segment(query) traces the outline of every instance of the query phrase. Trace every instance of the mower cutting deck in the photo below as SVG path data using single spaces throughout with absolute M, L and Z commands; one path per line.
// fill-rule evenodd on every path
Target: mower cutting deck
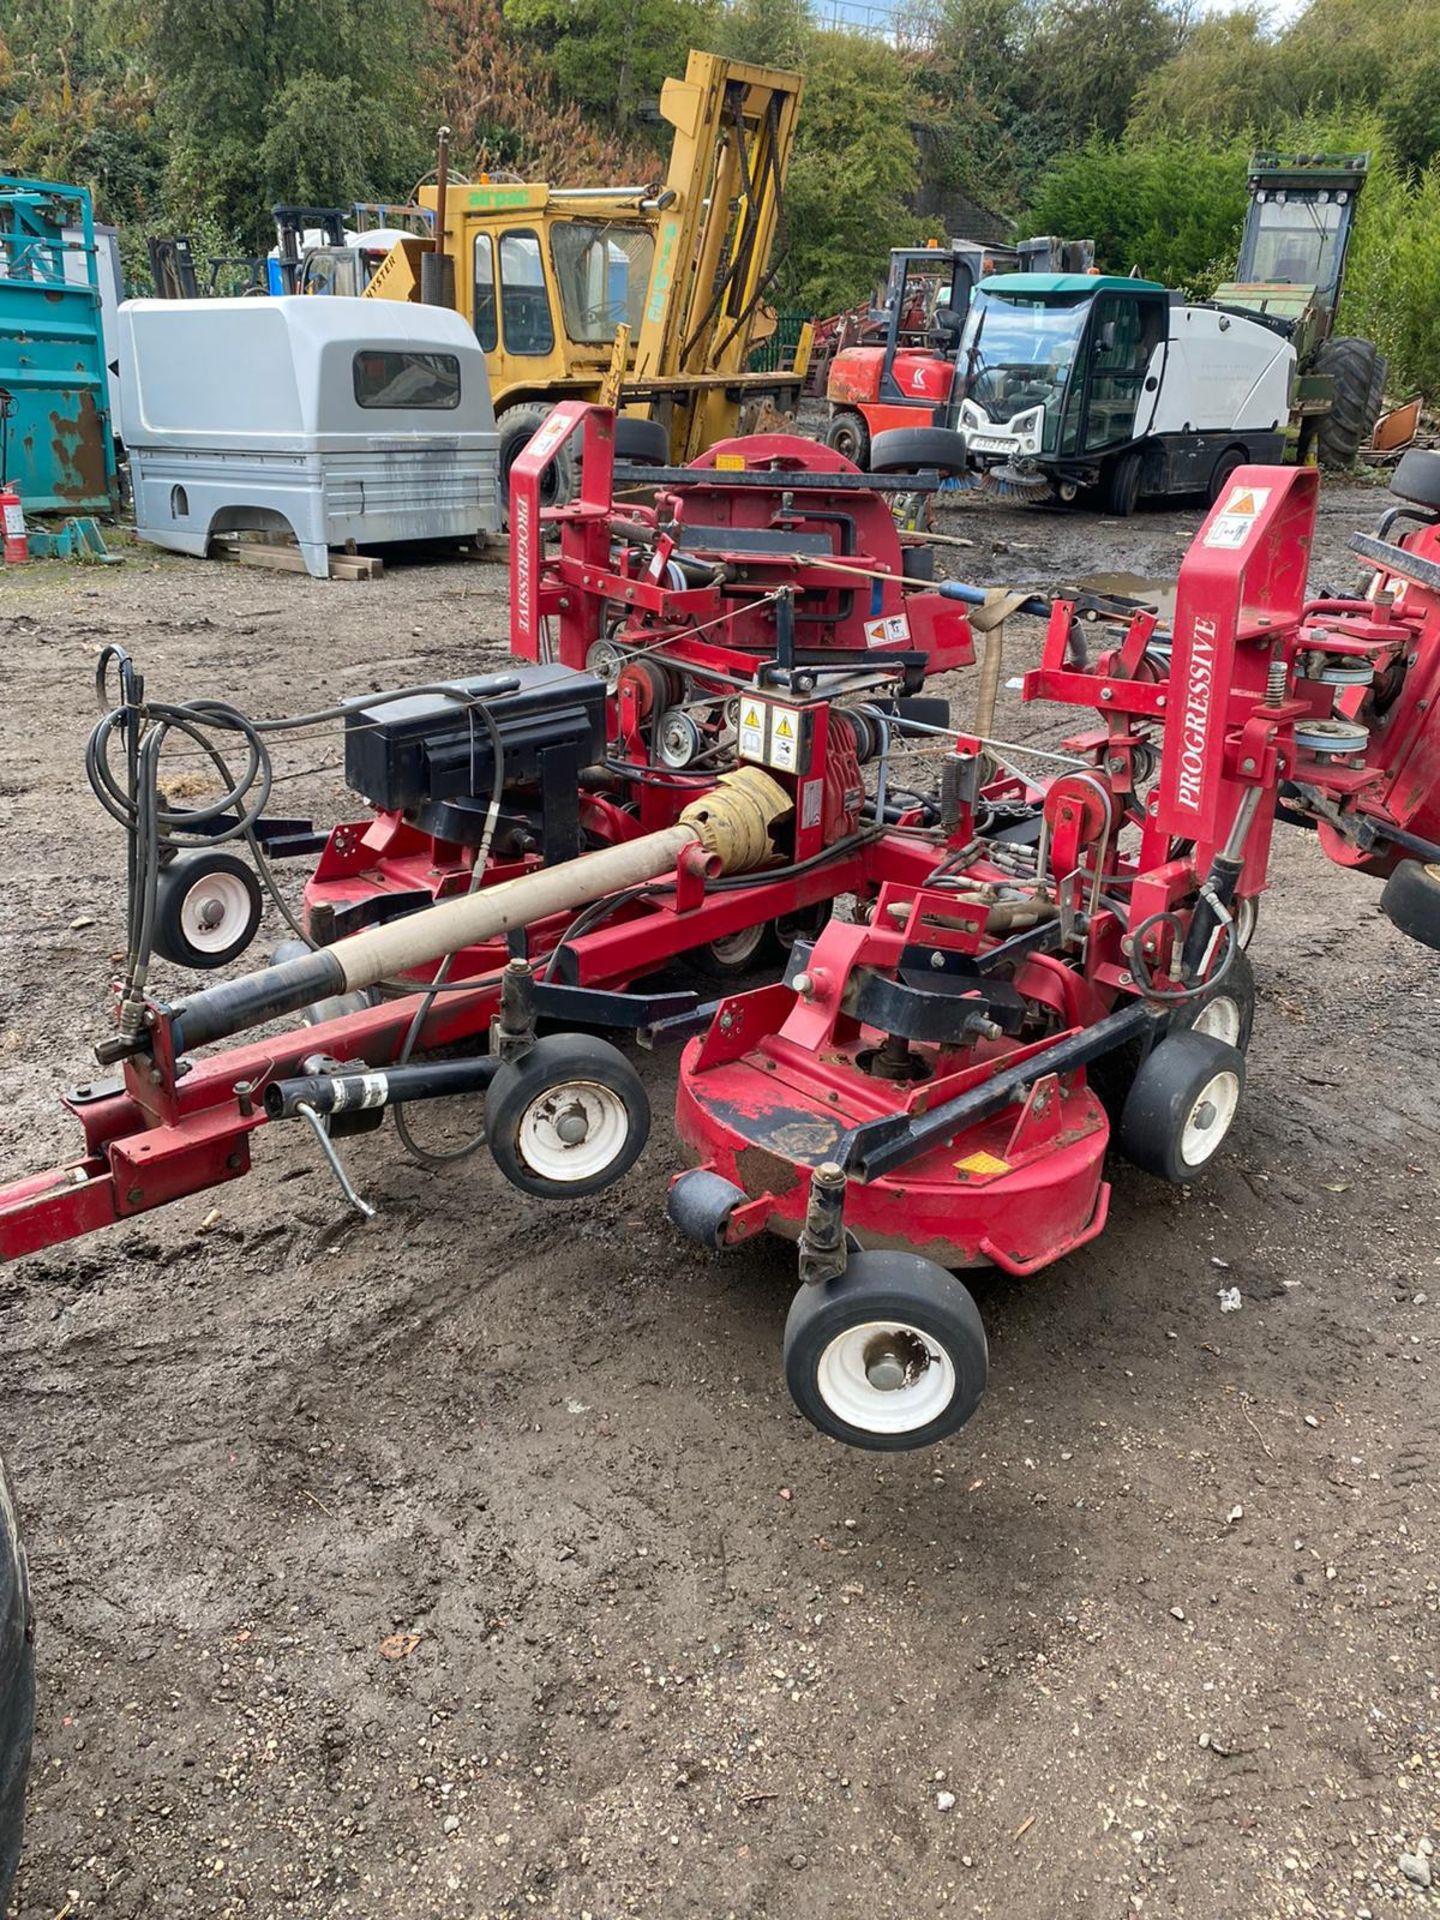
M 341 1157 L 344 1132 L 420 1101 L 485 1091 L 487 1144 L 498 1170 L 529 1195 L 566 1198 L 607 1187 L 636 1161 L 649 1127 L 644 1091 L 625 1055 L 580 1026 L 684 1039 L 676 1124 L 699 1164 L 671 1188 L 675 1223 L 712 1248 L 770 1231 L 797 1242 L 800 1283 L 786 1333 L 786 1373 L 798 1404 L 825 1431 L 866 1446 L 924 1445 L 961 1425 L 983 1392 L 987 1360 L 978 1312 L 954 1270 L 989 1261 L 1023 1275 L 1096 1236 L 1106 1221 L 1108 1148 L 1175 1182 L 1202 1175 L 1226 1138 L 1242 1095 L 1254 994 L 1241 945 L 1265 880 L 1275 814 L 1319 825 L 1331 856 L 1389 877 L 1383 903 L 1404 931 L 1440 946 L 1440 803 L 1440 762 L 1431 722 L 1440 683 L 1440 491 L 1420 469 L 1404 539 L 1360 542 L 1375 575 L 1366 598 L 1305 603 L 1317 479 L 1311 471 L 1246 469 L 1209 517 L 1184 562 L 1171 632 L 1146 608 L 924 583 L 924 543 L 903 544 L 880 491 L 833 452 L 783 437 L 732 443 L 692 469 L 653 474 L 653 505 L 613 504 L 609 415 L 562 407 L 520 460 L 511 517 L 514 667 L 495 675 L 346 702 L 327 716 L 346 727 L 347 772 L 372 812 L 332 831 L 306 892 L 305 941 L 270 967 L 162 1004 L 145 987 L 162 891 L 225 916 L 227 896 L 205 872 L 167 881 L 180 842 L 240 838 L 259 859 L 267 729 L 213 703 L 157 707 L 132 678 L 91 752 L 96 789 L 132 831 L 131 947 L 113 1036 L 97 1051 L 123 1075 L 68 1096 L 87 1136 L 84 1158 L 0 1195 L 0 1247 L 21 1254 L 246 1172 L 256 1129 L 302 1118 L 360 1210 Z M 988 733 L 999 661 L 997 622 L 1012 610 L 1048 619 L 1043 655 L 1024 696 L 1084 709 L 1079 730 L 1032 783 L 1004 769 Z M 211 744 L 228 788 L 226 817 L 178 816 L 159 805 L 155 775 L 167 727 Z M 676 955 L 700 956 L 719 975 L 789 946 L 785 980 L 699 1006 L 695 995 L 637 987 Z M 955 731 L 943 704 L 916 697 L 927 675 L 970 662 L 975 606 L 989 639 L 974 732 Z M 942 744 L 938 794 L 900 795 L 890 782 L 892 742 L 915 733 Z M 544 466 L 573 433 L 584 433 L 582 501 L 541 516 Z M 205 1056 L 200 1050 L 297 1013 L 302 1025 Z

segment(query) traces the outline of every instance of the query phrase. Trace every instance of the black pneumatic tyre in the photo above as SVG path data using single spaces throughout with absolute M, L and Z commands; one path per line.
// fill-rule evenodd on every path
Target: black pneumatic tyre
M 1412 448 L 1404 453 L 1389 483 L 1389 491 L 1404 501 L 1440 513 L 1440 453 L 1430 449 Z
M 616 418 L 614 429 L 614 456 L 616 461 L 663 468 L 670 464 L 671 449 L 669 432 L 661 421 L 636 416 L 622 415 Z
M 988 1379 L 988 1344 L 977 1307 L 964 1283 L 938 1265 L 909 1252 L 884 1250 L 852 1254 L 845 1272 L 833 1281 L 799 1287 L 787 1317 L 783 1347 L 786 1383 L 797 1407 L 818 1430 L 853 1446 L 880 1451 L 908 1450 L 932 1444 L 963 1426 L 977 1408 Z
M 1425 863 L 1411 859 L 1399 863 L 1387 881 L 1381 896 L 1381 909 L 1399 931 L 1427 947 L 1440 950 L 1440 863 Z
M 523 1192 L 547 1199 L 579 1198 L 604 1189 L 622 1177 L 637 1160 L 649 1136 L 650 1110 L 644 1087 L 632 1066 L 616 1048 L 594 1037 L 569 1032 L 541 1038 L 524 1056 L 501 1066 L 490 1085 L 485 1106 L 486 1137 L 496 1165 L 508 1181 Z
M 521 405 L 506 410 L 497 418 L 499 475 L 503 516 L 507 525 L 509 521 L 511 473 L 515 461 L 547 418 L 551 409 L 542 405 Z M 561 451 L 547 469 L 541 483 L 540 500 L 542 508 L 564 506 L 574 497 L 576 474 L 572 442 Z
M 1227 1136 L 1244 1089 L 1245 1057 L 1236 1049 L 1204 1033 L 1185 1030 L 1169 1034 L 1150 1053 L 1137 1072 L 1126 1100 L 1115 1136 L 1118 1148 L 1130 1162 L 1173 1184 L 1186 1185 L 1204 1173 Z
M 932 428 L 894 429 L 875 435 L 870 448 L 870 471 L 877 473 L 892 473 L 936 469 L 942 474 L 961 475 L 967 470 L 968 450 L 965 434 L 948 429 Z
M 1320 418 L 1316 442 L 1320 464 L 1335 471 L 1353 467 L 1362 448 L 1372 435 L 1381 404 L 1386 363 L 1372 341 L 1351 337 L 1335 337 L 1323 343 L 1316 356 L 1314 371 L 1333 379 L 1335 391 L 1331 410 Z
M 1139 501 L 1143 466 L 1142 456 L 1138 450 L 1131 450 L 1116 457 L 1106 469 L 1100 488 L 1102 509 L 1107 515 L 1128 519 L 1134 512 Z
M 248 949 L 258 928 L 264 901 L 258 877 L 240 856 L 223 851 L 203 851 L 177 857 L 162 869 L 157 879 L 155 921 L 152 944 L 156 954 L 176 965 L 206 972 L 226 964 Z
M 827 426 L 824 438 L 825 444 L 841 454 L 859 469 L 864 470 L 868 466 L 870 451 L 870 435 L 866 420 L 857 412 L 847 409 L 836 413 Z
M 1220 455 L 1212 471 L 1207 490 L 1207 500 L 1212 506 L 1218 502 L 1234 473 L 1247 462 L 1247 451 L 1242 448 L 1230 448 Z
M 0 1912 L 6 1911 L 22 1845 L 25 1787 L 29 1768 L 34 1716 L 34 1627 L 30 1601 L 27 1564 L 8 1475 L 0 1462 Z
M 1180 1002 L 1167 1018 L 1166 1033 L 1194 1030 L 1233 1047 L 1243 1054 L 1248 1051 L 1256 1008 L 1256 992 L 1253 972 L 1244 951 L 1237 952 L 1217 984 L 1197 999 Z M 1146 1041 L 1138 1037 L 1089 1064 L 1086 1081 L 1106 1109 L 1113 1126 L 1118 1126 L 1134 1080 L 1146 1056 Z

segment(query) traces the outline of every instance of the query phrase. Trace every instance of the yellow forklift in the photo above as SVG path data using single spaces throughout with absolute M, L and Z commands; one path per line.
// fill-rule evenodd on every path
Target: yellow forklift
M 664 184 L 565 189 L 487 177 L 474 185 L 447 180 L 443 160 L 435 183 L 419 191 L 437 237 L 400 239 L 369 283 L 366 297 L 450 303 L 471 323 L 485 352 L 500 435 L 502 486 L 511 464 L 554 404 L 568 398 L 619 401 L 618 456 L 651 465 L 683 465 L 717 441 L 794 409 L 806 373 L 810 341 L 804 328 L 790 367 L 759 373 L 748 371 L 749 356 L 776 326 L 765 297 L 801 94 L 800 76 L 691 51 L 685 77 L 665 81 L 659 110 L 675 131 Z M 555 499 L 562 498 L 573 477 L 561 471 L 553 479 Z

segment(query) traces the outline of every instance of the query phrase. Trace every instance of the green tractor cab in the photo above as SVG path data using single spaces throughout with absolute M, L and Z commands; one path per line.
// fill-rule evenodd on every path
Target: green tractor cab
M 1297 458 L 1305 461 L 1314 447 L 1323 466 L 1351 467 L 1373 430 L 1382 405 L 1385 363 L 1373 342 L 1334 333 L 1358 199 L 1368 174 L 1368 153 L 1293 155 L 1265 152 L 1253 157 L 1248 182 L 1249 203 L 1235 280 L 1217 287 L 1213 300 L 1219 307 L 1255 315 L 1290 340 L 1298 356 L 1290 416 L 1298 439 Z

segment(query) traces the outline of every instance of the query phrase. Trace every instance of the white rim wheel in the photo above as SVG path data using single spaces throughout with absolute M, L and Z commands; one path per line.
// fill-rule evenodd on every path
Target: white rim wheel
M 1227 1135 L 1238 1108 L 1240 1093 L 1239 1079 L 1232 1071 L 1222 1070 L 1206 1084 L 1193 1104 L 1183 1126 L 1179 1148 L 1181 1158 L 1189 1168 L 1202 1167 L 1216 1152 Z
M 558 1184 L 575 1184 L 604 1173 L 623 1153 L 629 1140 L 630 1122 L 624 1101 L 614 1090 L 597 1082 L 577 1080 L 551 1087 L 536 1097 L 522 1113 L 516 1135 L 517 1152 L 524 1165 L 539 1178 Z
M 1239 900 L 1234 907 L 1235 937 L 1241 951 L 1247 949 L 1253 938 L 1258 924 L 1259 912 L 1258 896 L 1250 895 Z
M 906 1322 L 878 1320 L 856 1324 L 837 1335 L 823 1350 L 816 1373 L 816 1388 L 831 1413 L 851 1426 L 875 1434 L 896 1434 L 920 1430 L 941 1415 L 956 1395 L 956 1371 L 948 1354 L 931 1335 Z
M 744 929 L 734 934 L 710 941 L 708 950 L 718 964 L 732 968 L 740 968 L 747 964 L 759 950 L 766 934 L 766 922 Z
M 1230 996 L 1222 991 L 1204 1005 L 1192 1023 L 1192 1030 L 1205 1034 L 1233 1047 L 1240 1047 L 1242 1028 L 1242 1014 L 1239 1004 Z
M 180 927 L 187 941 L 198 951 L 209 954 L 224 952 L 247 937 L 252 911 L 251 895 L 239 877 L 231 872 L 218 871 L 205 874 L 195 880 L 184 896 L 179 909 Z

